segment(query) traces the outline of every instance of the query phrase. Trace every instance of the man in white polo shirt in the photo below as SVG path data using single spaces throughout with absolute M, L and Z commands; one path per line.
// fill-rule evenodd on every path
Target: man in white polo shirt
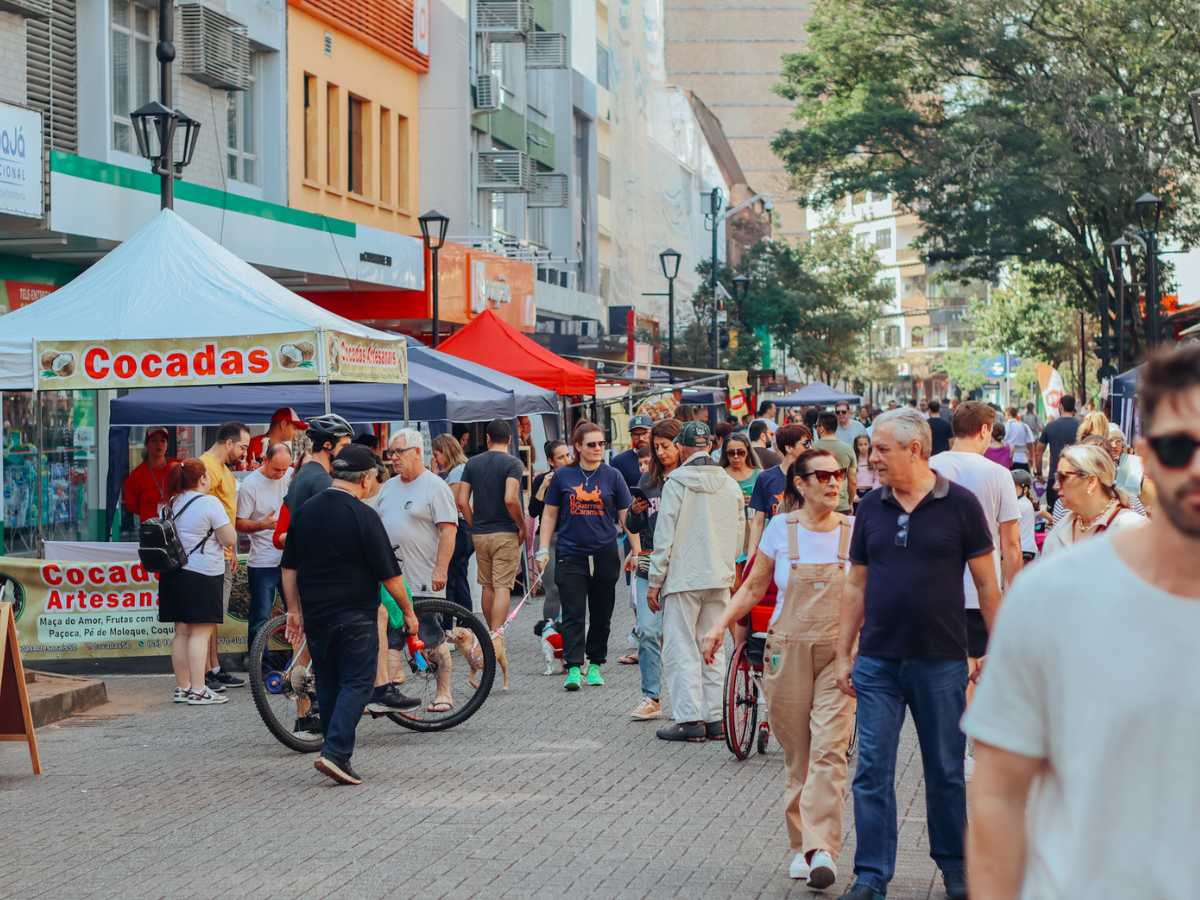
M 265 448 L 262 465 L 244 478 L 237 493 L 235 530 L 250 535 L 250 547 L 247 570 L 250 601 L 247 651 L 252 646 L 256 635 L 268 619 L 277 594 L 281 587 L 280 549 L 276 549 L 272 540 L 275 527 L 291 478 L 291 450 L 286 443 L 274 443 Z

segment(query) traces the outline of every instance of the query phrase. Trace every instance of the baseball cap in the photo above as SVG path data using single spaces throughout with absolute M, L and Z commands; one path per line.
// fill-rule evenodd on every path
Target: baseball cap
M 170 432 L 166 426 L 151 426 L 146 429 L 144 438 L 147 442 L 150 438 L 150 437 L 157 433 L 162 433 L 165 437 L 170 438 Z
M 303 430 L 308 429 L 308 424 L 301 419 L 291 407 L 279 408 L 272 414 L 271 423 L 282 421 L 286 421 Z
M 704 423 L 695 420 L 684 423 L 674 442 L 680 446 L 704 448 L 708 447 L 711 442 L 712 434 L 711 429 Z
M 370 448 L 359 444 L 349 444 L 342 448 L 332 463 L 333 472 L 335 476 L 340 473 L 361 472 L 376 469 L 378 461 Z
M 631 432 L 635 430 L 642 429 L 648 430 L 652 428 L 654 423 L 650 416 L 643 414 L 637 414 L 631 418 L 629 428 Z

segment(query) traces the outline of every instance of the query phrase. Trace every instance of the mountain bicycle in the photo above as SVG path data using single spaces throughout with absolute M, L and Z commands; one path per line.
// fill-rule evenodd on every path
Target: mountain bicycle
M 444 599 L 416 598 L 411 602 L 418 619 L 451 617 L 470 635 L 470 650 L 461 650 L 449 639 L 435 648 L 425 648 L 420 641 L 405 641 L 402 691 L 421 700 L 420 706 L 408 711 L 369 715 L 378 718 L 383 715 L 402 726 L 418 732 L 442 731 L 457 726 L 477 712 L 491 690 L 495 674 L 495 652 L 487 627 L 472 613 L 456 603 Z M 295 725 L 314 711 L 316 677 L 304 638 L 295 646 L 286 639 L 286 615 L 275 615 L 260 629 L 250 650 L 249 675 L 251 691 L 258 713 L 273 736 L 286 746 L 298 752 L 318 752 L 323 738 L 310 736 Z M 436 709 L 435 696 L 440 676 L 452 697 L 449 709 Z M 460 641 L 466 647 L 465 634 L 459 633 Z

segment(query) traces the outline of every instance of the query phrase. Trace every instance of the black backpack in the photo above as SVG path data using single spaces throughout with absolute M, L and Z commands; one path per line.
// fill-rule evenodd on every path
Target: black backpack
M 150 518 L 142 521 L 139 527 L 139 557 L 143 567 L 150 573 L 163 574 L 175 572 L 183 567 L 192 553 L 201 548 L 214 533 L 211 527 L 203 539 L 190 551 L 184 550 L 173 521 L 200 497 L 193 497 L 177 514 L 171 515 L 169 505 L 163 516 Z

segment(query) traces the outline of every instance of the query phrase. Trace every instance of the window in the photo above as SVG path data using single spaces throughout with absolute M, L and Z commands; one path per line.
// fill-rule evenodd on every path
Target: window
M 610 56 L 609 49 L 602 44 L 597 43 L 597 76 L 596 83 L 600 87 L 610 91 Z
M 148 8 L 123 0 L 111 0 L 111 25 L 113 149 L 129 153 L 138 153 L 129 114 L 154 99 L 156 95 L 155 82 L 154 42 L 155 14 Z
M 611 161 L 607 158 L 603 156 L 597 156 L 598 190 L 599 196 L 611 199 Z
M 380 107 L 380 199 L 382 203 L 389 205 L 394 204 L 393 189 L 393 128 L 392 115 L 389 109 Z
M 397 205 L 401 208 L 407 210 L 411 208 L 409 191 L 410 181 L 409 166 L 410 162 L 409 121 L 407 117 L 397 115 L 397 135 L 396 139 L 397 153 L 397 186 L 398 190 Z
M 854 242 L 857 249 L 866 249 L 868 234 L 865 232 L 859 232 L 854 235 Z
M 881 229 L 876 231 L 875 236 L 875 243 L 876 249 L 890 249 L 892 246 L 892 234 L 891 229 Z
M 326 121 L 327 154 L 326 163 L 326 183 L 332 187 L 339 187 L 339 174 L 341 170 L 340 147 L 340 139 L 342 133 L 338 86 L 331 84 L 327 84 L 326 92 L 327 96 Z
M 318 122 L 317 99 L 317 78 L 305 72 L 304 79 L 304 123 L 305 127 L 304 144 L 304 177 L 314 181 L 318 180 Z
M 546 218 L 544 208 L 528 208 L 527 213 L 527 239 L 532 243 L 541 247 L 547 247 L 547 238 L 545 224 Z
M 506 208 L 506 197 L 504 193 L 498 192 L 491 192 L 491 225 L 493 233 L 500 236 L 508 236 Z
M 258 184 L 258 155 L 257 70 L 258 54 L 250 53 L 250 84 L 246 91 L 231 91 L 227 93 L 227 173 L 229 179 L 253 185 Z M 307 93 L 306 89 L 306 118 L 307 114 Z
M 362 195 L 366 195 L 366 188 L 363 131 L 364 127 L 363 119 L 365 103 L 359 98 L 350 95 L 348 105 L 347 153 L 347 188 L 350 192 Z

